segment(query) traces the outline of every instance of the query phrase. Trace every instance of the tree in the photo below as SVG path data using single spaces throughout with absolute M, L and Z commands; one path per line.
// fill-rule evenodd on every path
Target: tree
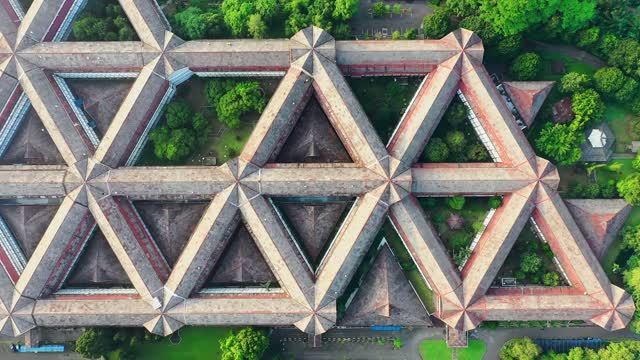
M 464 208 L 465 200 L 464 196 L 456 195 L 458 196 L 454 196 L 447 198 L 447 202 L 448 206 L 454 210 L 461 210 Z
M 583 130 L 587 125 L 603 118 L 604 114 L 605 105 L 596 91 L 592 89 L 588 89 L 584 91 L 575 93 L 572 98 L 572 110 L 576 116 L 570 126 L 574 130 L 579 131 Z
M 624 198 L 626 202 L 633 206 L 637 206 L 640 205 L 640 173 L 633 173 L 622 179 L 617 182 L 617 189 L 620 195 Z
M 214 78 L 208 81 L 205 90 L 205 96 L 210 106 L 216 107 L 220 98 L 225 94 L 230 91 L 236 86 L 236 82 L 232 80 Z
M 249 17 L 247 26 L 248 28 L 248 32 L 253 38 L 260 39 L 264 38 L 267 33 L 267 27 L 263 20 L 261 14 L 254 14 Z
M 585 139 L 579 131 L 575 131 L 567 125 L 546 123 L 539 136 L 535 141 L 535 145 L 539 152 L 559 165 L 567 166 L 575 163 L 580 160 L 582 154 L 579 146 Z
M 453 101 L 449 106 L 447 110 L 444 115 L 444 118 L 452 127 L 457 128 L 464 124 L 467 119 L 468 112 L 466 106 L 461 102 L 457 101 Z
M 541 268 L 542 264 L 542 259 L 537 254 L 533 253 L 526 253 L 521 256 L 520 270 L 526 273 L 536 273 Z
M 453 131 L 449 131 L 446 136 L 446 142 L 450 150 L 457 153 L 462 152 L 466 143 L 466 141 L 464 133 L 460 131 L 455 130 Z
M 590 27 L 592 28 L 585 29 L 579 32 L 576 45 L 581 48 L 586 48 L 590 47 L 598 42 L 600 35 L 600 27 Z
M 589 87 L 591 83 L 591 79 L 589 75 L 575 72 L 569 72 L 562 77 L 560 81 L 560 92 L 567 94 L 572 94 L 577 92 L 581 92 L 585 90 Z
M 613 67 L 606 67 L 598 70 L 594 75 L 594 80 L 596 88 L 601 92 L 606 95 L 612 95 L 621 88 L 625 81 L 625 76 L 621 70 L 617 68 Z
M 356 14 L 358 10 L 359 0 L 335 0 L 335 8 L 333 12 L 333 19 L 345 21 L 350 19 Z
M 466 17 L 459 23 L 459 27 L 473 31 L 481 38 L 485 46 L 493 46 L 498 39 L 498 34 L 493 26 L 485 21 L 485 20 L 478 16 L 475 15 Z
M 218 101 L 216 107 L 216 111 L 218 116 L 218 120 L 232 129 L 238 127 L 240 123 L 240 117 L 245 114 L 252 111 L 261 112 L 266 105 L 266 101 L 259 83 L 255 81 L 238 83 L 232 90 L 225 93 Z
M 497 45 L 496 50 L 497 55 L 507 59 L 511 59 L 521 52 L 522 48 L 522 35 L 516 34 L 517 35 L 508 36 L 500 40 Z
M 531 80 L 536 77 L 540 70 L 542 61 L 539 55 L 532 53 L 526 53 L 517 57 L 511 67 L 511 72 L 514 77 L 518 80 Z
M 379 2 L 374 3 L 372 7 L 372 13 L 374 17 L 380 17 L 384 16 L 387 12 L 387 8 L 385 4 L 383 2 L 379 1 Z
M 471 16 L 476 13 L 481 2 L 477 0 L 446 0 L 445 6 L 450 12 L 459 17 L 467 18 Z M 469 28 L 462 26 L 461 27 L 469 29 Z
M 402 5 L 398 3 L 397 3 L 392 6 L 392 13 L 396 15 L 400 15 L 402 12 Z
M 505 35 L 512 35 L 520 33 L 538 25 L 546 23 L 554 16 L 559 15 L 561 28 L 567 32 L 573 33 L 582 28 L 593 18 L 596 13 L 596 0 L 565 0 L 561 1 L 547 0 L 536 1 L 524 0 L 512 0 L 508 1 L 490 0 L 480 0 L 481 5 L 480 10 L 480 15 L 489 23 L 493 24 L 499 32 Z
M 426 159 L 431 162 L 445 162 L 449 155 L 449 148 L 443 140 L 439 138 L 432 138 L 429 142 L 426 148 Z
M 636 40 L 630 39 L 620 40 L 614 49 L 609 53 L 608 62 L 613 66 L 620 68 L 628 75 L 640 76 L 637 72 L 640 67 L 640 45 Z
M 83 333 L 75 342 L 75 351 L 82 355 L 84 357 L 90 359 L 97 359 L 107 355 L 110 352 L 115 349 L 116 345 L 113 340 L 113 332 L 109 330 L 98 328 L 88 328 Z
M 280 3 L 276 0 L 256 0 L 256 10 L 259 15 L 261 15 L 262 19 L 266 21 L 270 21 L 279 16 L 282 10 L 281 11 Z
M 486 149 L 482 144 L 477 143 L 468 147 L 467 152 L 467 158 L 472 161 L 485 161 L 489 159 L 489 155 Z
M 269 340 L 263 331 L 249 327 L 241 329 L 237 334 L 232 333 L 226 338 L 220 341 L 220 348 L 222 353 L 221 360 L 257 360 L 261 359 L 268 346 Z
M 622 233 L 622 240 L 625 247 L 633 249 L 635 253 L 640 253 L 640 225 L 628 225 L 623 228 Z M 638 283 L 639 287 L 640 289 L 640 283 Z
M 495 209 L 499 208 L 502 204 L 502 198 L 499 196 L 493 196 L 489 198 L 488 204 L 491 209 Z
M 451 24 L 450 17 L 448 12 L 442 8 L 437 8 L 432 15 L 425 16 L 423 20 L 423 30 L 425 38 L 432 39 L 439 39 L 445 36 L 449 31 Z
M 537 345 L 529 338 L 525 338 L 515 339 L 508 340 L 503 346 L 500 352 L 500 358 L 503 360 L 533 360 L 542 353 L 542 349 Z
M 167 121 L 167 125 L 172 129 L 182 128 L 188 126 L 191 122 L 194 114 L 192 109 L 190 105 L 184 101 L 172 101 L 167 107 L 165 116 Z
M 620 89 L 614 94 L 614 98 L 620 103 L 626 103 L 630 101 L 638 95 L 638 81 L 632 78 L 626 78 L 626 80 Z
M 594 350 L 586 348 L 575 347 L 568 352 L 566 360 L 598 360 L 600 359 L 598 355 Z
M 404 32 L 404 39 L 407 40 L 412 40 L 416 39 L 417 35 L 417 33 L 416 29 L 412 28 L 409 29 Z
M 86 16 L 76 21 L 73 25 L 72 31 L 75 39 L 79 41 L 97 41 L 102 40 L 105 33 L 107 34 L 108 24 L 105 20 L 97 18 L 93 16 Z
M 231 31 L 232 35 L 238 37 L 243 37 L 247 32 L 247 26 L 250 15 L 257 13 L 256 4 L 253 0 L 226 0 L 222 2 L 222 11 L 224 15 L 224 21 L 225 23 Z
M 558 273 L 554 271 L 552 271 L 544 274 L 542 280 L 544 285 L 547 286 L 559 286 L 560 282 L 560 277 Z

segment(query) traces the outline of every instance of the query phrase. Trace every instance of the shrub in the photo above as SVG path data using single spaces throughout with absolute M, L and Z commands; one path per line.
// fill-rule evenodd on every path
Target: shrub
M 387 9 L 386 5 L 382 2 L 377 2 L 373 4 L 372 9 L 372 13 L 374 17 L 381 17 L 387 14 Z
M 449 131 L 446 136 L 446 142 L 450 150 L 457 153 L 462 152 L 466 143 L 466 141 L 464 133 L 460 131 Z
M 417 33 L 416 29 L 412 28 L 405 31 L 404 35 L 404 39 L 407 40 L 413 40 L 417 38 Z
M 631 107 L 632 112 L 636 114 L 636 115 L 640 115 L 640 96 L 639 96 L 632 102 Z
M 401 35 L 400 31 L 397 30 L 392 33 L 392 39 L 395 40 L 399 40 L 401 37 Z
M 595 199 L 596 197 L 597 199 L 600 194 L 600 186 L 596 183 L 591 183 L 586 186 L 584 190 L 584 195 L 588 198 Z
M 476 234 L 484 230 L 485 226 L 483 222 L 481 221 L 475 221 L 477 222 L 473 222 L 471 226 L 473 230 Z
M 269 344 L 269 340 L 263 331 L 248 327 L 242 329 L 236 334 L 232 333 L 226 338 L 220 341 L 220 349 L 222 353 L 221 360 L 257 360 L 261 359 Z
M 426 197 L 428 198 L 420 198 L 420 200 L 419 200 L 422 205 L 428 208 L 434 208 L 437 206 L 437 202 L 436 198 L 430 197 Z
M 552 272 L 548 272 L 543 275 L 542 281 L 545 286 L 558 286 L 560 283 L 560 277 L 558 273 L 553 271 Z
M 626 80 L 622 87 L 615 92 L 614 97 L 617 101 L 624 104 L 631 100 L 638 95 L 638 83 L 635 79 L 631 78 L 626 78 Z
M 602 198 L 609 199 L 617 197 L 616 181 L 612 179 L 611 179 L 606 183 L 608 184 L 603 185 L 600 190 L 600 194 Z
M 633 173 L 622 179 L 617 182 L 617 189 L 619 193 L 630 205 L 635 206 L 640 205 L 640 173 Z
M 585 29 L 579 32 L 577 37 L 577 41 L 576 45 L 581 48 L 586 48 L 590 47 L 598 42 L 600 34 L 600 28 L 596 27 L 590 27 L 592 28 Z
M 495 209 L 499 208 L 502 204 L 502 198 L 499 196 L 491 196 L 493 197 L 489 198 L 488 204 L 491 209 Z
M 450 240 L 451 247 L 456 251 L 467 248 L 470 244 L 473 237 L 473 235 L 465 231 L 455 231 L 452 236 Z
M 443 162 L 448 158 L 449 154 L 449 148 L 442 139 L 438 138 L 432 138 L 429 142 L 426 148 L 426 160 L 433 162 Z
M 572 110 L 575 115 L 575 120 L 569 125 L 573 130 L 580 131 L 584 129 L 589 124 L 601 120 L 604 115 L 605 104 L 601 99 L 599 94 L 594 89 L 589 89 L 582 92 L 575 93 L 572 98 Z
M 531 80 L 535 78 L 538 74 L 540 72 L 542 60 L 541 60 L 540 56 L 534 53 L 526 53 L 517 57 L 512 65 L 511 70 L 512 75 L 518 80 Z
M 434 223 L 439 224 L 444 223 L 445 219 L 445 215 L 442 213 L 435 213 L 437 214 L 433 214 L 431 218 Z
M 569 72 L 562 77 L 560 83 L 560 92 L 567 94 L 572 94 L 578 92 L 584 91 L 589 87 L 591 83 L 591 79 L 589 75 L 575 72 Z
M 457 128 L 463 125 L 466 121 L 468 112 L 466 106 L 462 103 L 458 101 L 454 101 L 448 108 L 444 115 L 445 121 L 453 127 Z
M 579 145 L 584 141 L 584 137 L 580 131 L 575 130 L 570 126 L 562 124 L 558 124 L 546 123 L 535 142 L 536 147 L 539 152 L 548 158 L 560 165 L 569 166 L 579 161 L 582 155 Z
M 489 159 L 489 154 L 485 147 L 481 144 L 476 143 L 468 147 L 467 152 L 467 157 L 469 160 L 478 161 L 484 161 Z
M 542 260 L 537 254 L 533 253 L 526 253 L 521 256 L 520 270 L 526 273 L 534 273 L 541 269 L 542 264 Z
M 457 195 L 452 197 L 447 198 L 447 203 L 449 207 L 455 210 L 461 210 L 464 208 L 465 200 L 464 196 Z
M 598 70 L 594 75 L 594 80 L 596 88 L 603 94 L 612 96 L 617 91 L 622 87 L 625 81 L 626 77 L 620 69 L 613 67 L 606 67 Z

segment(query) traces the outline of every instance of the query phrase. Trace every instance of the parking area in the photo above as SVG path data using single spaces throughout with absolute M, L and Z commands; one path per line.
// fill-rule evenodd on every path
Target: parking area
M 357 38 L 362 38 L 367 36 L 371 38 L 382 35 L 383 39 L 385 34 L 390 38 L 392 33 L 397 30 L 402 34 L 409 29 L 417 29 L 420 34 L 421 30 L 422 21 L 425 16 L 433 13 L 433 9 L 425 0 L 411 1 L 383 1 L 387 5 L 389 10 L 386 15 L 378 18 L 373 17 L 371 9 L 374 3 L 380 0 L 361 0 L 359 6 L 359 10 L 357 14 L 351 21 L 353 35 Z M 393 12 L 394 4 L 396 9 L 400 9 L 399 13 Z

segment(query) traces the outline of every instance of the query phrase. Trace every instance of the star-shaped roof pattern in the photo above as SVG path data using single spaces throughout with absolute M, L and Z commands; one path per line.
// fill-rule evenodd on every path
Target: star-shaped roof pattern
M 67 166 L 0 166 L 0 197 L 13 199 L 36 197 L 62 199 L 60 207 L 25 266 L 13 261 L 10 245 L 0 245 L 0 308 L 1 334 L 18 335 L 36 326 L 144 326 L 154 333 L 167 335 L 186 325 L 294 325 L 313 336 L 323 333 L 336 324 L 336 300 L 343 293 L 387 215 L 437 298 L 435 316 L 460 332 L 472 329 L 485 320 L 582 319 L 614 331 L 627 325 L 635 309 L 630 295 L 610 283 L 558 191 L 558 173 L 551 163 L 535 155 L 482 65 L 483 49 L 481 40 L 469 30 L 456 30 L 441 40 L 411 41 L 336 41 L 319 27 L 303 29 L 290 40 L 213 40 L 185 42 L 174 35 L 154 0 L 121 1 L 122 6 L 138 34 L 141 42 L 60 43 L 83 1 L 39 0 L 24 15 L 5 2 L 0 3 L 0 141 L 8 142 L 25 109 L 32 105 L 65 161 Z M 175 87 L 194 73 L 200 75 L 285 75 L 239 157 L 219 167 L 132 167 Z M 504 195 L 504 205 L 497 210 L 463 269 L 459 272 L 417 202 L 415 197 L 453 195 Z M 348 196 L 357 198 L 316 271 L 307 266 L 268 198 L 274 196 Z M 415 164 L 450 101 L 457 94 L 465 101 L 499 161 L 492 163 L 454 164 Z M 571 286 L 555 288 L 529 287 L 498 289 L 489 287 L 527 219 L 532 218 L 554 251 Z M 427 75 L 386 147 L 381 141 L 342 75 Z M 244 223 L 281 287 L 278 291 L 232 290 L 195 294 L 221 255 L 240 220 Z M 337 164 L 276 164 L 268 161 L 279 150 L 311 96 L 315 96 L 353 162 Z M 131 201 L 141 199 L 211 200 L 175 265 L 170 267 Z M 66 97 L 58 81 L 65 77 L 105 78 L 132 74 L 137 78 L 103 137 L 98 142 Z M 58 291 L 96 226 L 101 230 L 136 291 L 62 294 Z

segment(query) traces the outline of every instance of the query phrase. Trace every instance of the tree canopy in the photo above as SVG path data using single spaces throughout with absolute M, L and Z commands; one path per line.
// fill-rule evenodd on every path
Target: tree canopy
M 236 84 L 234 88 L 227 92 L 219 98 L 216 107 L 216 111 L 218 116 L 218 120 L 230 128 L 235 128 L 239 126 L 241 116 L 252 111 L 261 112 L 266 105 L 266 101 L 259 83 L 254 80 L 249 82 L 243 82 Z
M 423 21 L 423 31 L 426 38 L 431 39 L 439 39 L 443 37 L 450 31 L 451 23 L 449 12 L 442 8 L 437 8 L 432 15 L 426 16 Z
M 535 78 L 541 69 L 542 60 L 540 56 L 534 53 L 524 53 L 516 58 L 514 62 L 511 67 L 511 72 L 514 77 L 518 80 L 531 80 Z
M 537 345 L 529 338 L 518 338 L 509 340 L 504 344 L 500 352 L 500 358 L 503 360 L 534 360 L 542 353 L 542 349 Z
M 636 206 L 640 205 L 640 173 L 633 173 L 622 179 L 617 182 L 617 187 L 618 191 L 623 198 L 632 206 Z
M 269 340 L 263 331 L 248 327 L 240 330 L 237 334 L 232 333 L 226 338 L 220 341 L 220 348 L 222 352 L 221 360 L 260 360 L 267 348 Z
M 565 166 L 573 164 L 580 160 L 582 154 L 579 146 L 584 140 L 583 135 L 578 131 L 573 130 L 569 125 L 547 123 L 541 131 L 539 136 L 535 141 L 536 147 L 541 154 L 554 161 L 556 164 Z

